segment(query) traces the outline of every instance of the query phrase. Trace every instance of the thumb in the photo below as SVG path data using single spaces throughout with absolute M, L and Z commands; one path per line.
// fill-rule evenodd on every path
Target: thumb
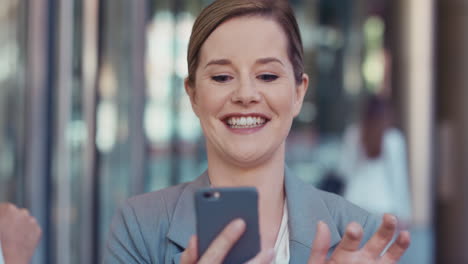
M 307 264 L 324 264 L 326 260 L 328 251 L 330 247 L 331 235 L 330 231 L 326 223 L 320 220 L 317 226 L 317 230 L 315 238 L 313 242 L 311 253 L 310 257 Z
M 188 247 L 186 248 L 181 257 L 181 264 L 189 264 L 196 263 L 198 258 L 197 253 L 197 238 L 196 236 L 192 236 L 190 239 Z

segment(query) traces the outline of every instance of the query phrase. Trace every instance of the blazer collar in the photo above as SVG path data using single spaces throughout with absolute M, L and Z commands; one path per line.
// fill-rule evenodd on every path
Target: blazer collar
M 290 263 L 300 263 L 307 262 L 316 233 L 316 227 L 319 221 L 325 222 L 329 227 L 331 234 L 331 247 L 337 244 L 341 239 L 338 229 L 328 209 L 320 195 L 320 191 L 311 185 L 305 183 L 294 175 L 286 166 L 285 169 L 285 186 L 287 203 L 289 215 L 288 216 L 288 224 L 290 235 L 290 246 L 291 258 Z
M 188 245 L 189 240 L 192 235 L 196 234 L 196 227 L 195 208 L 194 195 L 197 190 L 201 188 L 205 188 L 210 186 L 210 183 L 207 171 L 206 171 L 192 182 L 188 183 L 186 187 L 183 190 L 177 203 L 171 220 L 167 236 L 167 238 L 182 248 L 185 249 Z
M 298 178 L 285 166 L 285 188 L 287 200 L 290 238 L 291 262 L 295 259 L 303 259 L 307 261 L 316 231 L 316 225 L 320 220 L 326 223 L 330 229 L 331 233 L 331 248 L 341 240 L 338 230 L 328 209 L 321 197 L 318 190 L 310 184 L 306 184 Z M 194 194 L 198 189 L 210 186 L 207 170 L 194 181 L 189 183 L 182 192 L 176 206 L 167 235 L 168 239 L 184 249 L 187 247 L 190 236 L 196 233 L 195 217 Z M 303 258 L 299 256 L 307 256 L 307 258 Z

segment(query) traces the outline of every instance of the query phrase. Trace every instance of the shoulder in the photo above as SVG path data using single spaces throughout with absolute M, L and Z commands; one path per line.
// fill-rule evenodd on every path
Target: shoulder
M 348 223 L 351 221 L 355 221 L 361 224 L 365 224 L 370 216 L 372 218 L 372 214 L 352 203 L 340 196 L 336 194 L 316 189 L 319 195 L 328 209 L 330 214 L 337 223 L 343 222 Z
M 396 155 L 401 155 L 405 153 L 406 145 L 405 138 L 402 132 L 396 128 L 389 128 L 385 133 L 384 140 L 385 148 L 387 149 Z
M 297 227 L 296 231 L 296 235 L 303 240 L 304 244 L 309 244 L 313 241 L 310 241 L 302 235 L 311 223 L 311 219 L 324 221 L 330 228 L 332 239 L 332 243 L 338 242 L 344 235 L 347 225 L 352 222 L 356 222 L 362 226 L 364 230 L 364 235 L 363 242 L 367 241 L 370 235 L 374 233 L 378 225 L 375 217 L 365 210 L 355 205 L 338 195 L 323 191 L 318 189 L 312 185 L 304 182 L 295 176 L 292 171 L 286 170 L 285 184 L 286 194 L 288 198 L 288 203 L 293 229 Z M 311 237 L 314 237 L 315 229 L 310 229 Z M 316 227 L 316 222 L 311 225 Z
M 405 139 L 403 134 L 399 129 L 392 127 L 385 131 L 385 135 L 384 137 L 385 141 L 390 143 L 391 144 L 405 144 Z
M 148 263 L 155 259 L 157 263 L 162 262 L 169 250 L 174 250 L 168 246 L 166 237 L 172 218 L 173 213 L 180 196 L 188 184 L 185 183 L 157 191 L 144 194 L 133 197 L 125 201 L 113 218 L 107 241 L 107 245 L 104 254 L 104 263 Z
M 328 210 L 339 232 L 340 236 L 343 236 L 347 225 L 352 222 L 356 222 L 361 225 L 364 231 L 364 237 L 363 241 L 367 241 L 377 229 L 380 221 L 377 216 L 372 214 L 338 195 L 320 190 L 316 189 L 318 193 Z
M 354 139 L 359 136 L 359 133 L 360 129 L 359 125 L 355 124 L 350 124 L 345 130 L 343 135 L 344 139 Z
M 157 222 L 164 221 L 169 221 L 172 215 L 181 194 L 188 184 L 188 182 L 163 189 L 135 196 L 128 199 L 122 207 L 123 213 L 132 213 L 140 221 L 150 221 L 154 224 L 155 219 Z

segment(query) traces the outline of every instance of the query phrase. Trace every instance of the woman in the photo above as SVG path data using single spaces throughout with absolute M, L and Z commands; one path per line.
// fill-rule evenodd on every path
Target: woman
M 301 182 L 285 166 L 285 140 L 288 134 L 294 117 L 299 114 L 308 83 L 308 77 L 303 71 L 303 52 L 298 26 L 292 11 L 286 1 L 219 0 L 204 9 L 194 24 L 188 50 L 189 75 L 185 83 L 186 91 L 191 101 L 193 110 L 199 119 L 205 136 L 208 159 L 208 170 L 193 182 L 183 184 L 133 198 L 128 201 L 114 219 L 104 258 L 105 263 L 196 263 L 222 263 L 223 258 L 245 229 L 245 225 L 240 219 L 230 223 L 218 237 L 203 256 L 196 255 L 195 221 L 193 195 L 197 189 L 208 186 L 219 187 L 255 186 L 259 193 L 259 219 L 262 251 L 251 263 L 325 263 L 329 261 L 336 263 L 395 263 L 409 244 L 409 233 L 404 233 L 383 257 L 379 258 L 380 253 L 392 237 L 397 220 L 389 214 L 385 216 L 382 226 L 366 245 L 360 250 L 361 240 L 366 242 L 376 229 L 376 222 L 369 214 L 334 195 L 322 192 Z M 326 260 L 328 252 L 333 252 L 331 260 Z

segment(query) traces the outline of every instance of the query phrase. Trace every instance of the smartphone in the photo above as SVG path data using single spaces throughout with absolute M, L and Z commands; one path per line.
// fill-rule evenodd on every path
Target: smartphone
M 235 263 L 243 263 L 255 257 L 260 252 L 260 241 L 258 215 L 258 193 L 255 187 L 237 187 L 235 188 L 207 188 L 198 190 L 195 194 L 196 222 L 198 241 L 198 256 L 201 257 L 213 241 L 225 227 L 229 223 L 233 220 L 239 218 L 243 219 L 246 224 L 246 230 L 227 255 L 223 262 L 228 264 Z

